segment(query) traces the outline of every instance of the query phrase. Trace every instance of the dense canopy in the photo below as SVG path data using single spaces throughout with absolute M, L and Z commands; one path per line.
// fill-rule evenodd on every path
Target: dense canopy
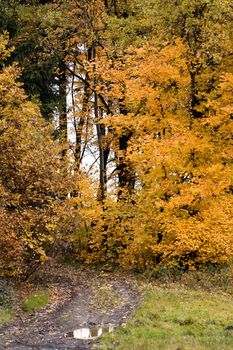
M 190 269 L 229 263 L 233 256 L 232 213 L 232 188 L 233 44 L 233 6 L 231 0 L 147 0 L 86 0 L 23 1 L 0 0 L 0 246 L 1 250 L 0 271 L 2 275 L 28 275 L 41 263 L 61 252 L 85 262 L 108 262 L 140 270 L 159 269 L 163 266 Z

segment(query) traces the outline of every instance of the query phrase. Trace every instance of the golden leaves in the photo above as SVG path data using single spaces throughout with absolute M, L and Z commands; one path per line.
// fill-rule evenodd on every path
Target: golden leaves
M 11 54 L 14 50 L 14 47 L 9 48 L 8 46 L 9 38 L 9 34 L 6 32 L 0 35 L 0 59 L 2 60 L 6 60 Z
M 132 207 L 126 207 L 123 203 L 119 204 L 119 211 L 113 215 L 113 209 L 110 205 L 104 212 L 104 222 L 99 223 L 102 228 L 101 233 L 93 238 L 92 243 L 96 255 L 105 260 L 111 259 L 127 266 L 137 266 L 142 269 L 154 266 L 155 262 L 168 265 L 174 263 L 187 268 L 194 268 L 207 263 L 225 263 L 233 258 L 233 241 L 231 236 L 232 214 L 232 199 L 229 193 L 232 185 L 230 165 L 230 157 L 232 151 L 225 141 L 231 127 L 229 116 L 231 112 L 230 95 L 232 88 L 232 74 L 225 74 L 221 83 L 208 97 L 206 103 L 207 109 L 200 105 L 201 110 L 206 112 L 202 119 L 194 119 L 191 104 L 193 90 L 185 45 L 179 39 L 161 48 L 153 47 L 148 44 L 140 48 L 129 48 L 120 64 L 111 61 L 107 73 L 103 77 L 103 81 L 108 81 L 112 99 L 123 99 L 128 111 L 126 115 L 116 112 L 105 119 L 105 124 L 113 128 L 116 136 L 122 135 L 127 130 L 134 131 L 125 158 L 132 165 L 137 175 L 137 188 Z M 208 78 L 206 70 L 203 82 Z

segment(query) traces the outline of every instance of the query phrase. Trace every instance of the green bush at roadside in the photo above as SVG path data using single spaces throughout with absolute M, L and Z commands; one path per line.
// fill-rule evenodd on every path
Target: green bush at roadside
M 33 293 L 23 300 L 22 305 L 23 310 L 29 313 L 30 314 L 35 313 L 33 312 L 37 311 L 45 306 L 49 301 L 49 295 L 47 291 L 38 291 L 34 293 Z

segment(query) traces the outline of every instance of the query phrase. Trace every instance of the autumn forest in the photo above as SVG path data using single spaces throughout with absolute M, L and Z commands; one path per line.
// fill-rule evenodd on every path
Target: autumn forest
M 231 0 L 24 0 L 0 0 L 0 275 L 27 278 L 41 265 L 58 255 L 83 263 L 106 263 L 137 271 L 156 270 L 164 267 L 185 270 L 201 269 L 211 265 L 222 266 L 231 262 L 233 258 L 232 210 L 233 206 L 232 196 L 233 66 L 233 5 Z

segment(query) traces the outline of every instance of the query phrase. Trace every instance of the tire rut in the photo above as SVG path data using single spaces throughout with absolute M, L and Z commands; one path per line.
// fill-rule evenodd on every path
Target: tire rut
M 52 305 L 50 305 L 34 315 L 28 316 L 23 319 L 17 319 L 1 329 L 0 330 L 0 350 L 56 350 L 91 350 L 98 339 L 88 339 L 82 340 L 69 337 L 66 335 L 77 329 L 84 328 L 98 327 L 111 324 L 117 327 L 126 321 L 137 306 L 140 300 L 140 295 L 136 278 L 130 274 L 114 272 L 109 273 L 97 271 L 81 269 L 75 272 L 75 278 L 63 281 L 62 276 L 58 282 L 62 290 L 70 293 L 70 297 L 65 303 L 57 305 L 54 310 Z M 51 282 L 54 276 L 48 275 L 43 278 Z

